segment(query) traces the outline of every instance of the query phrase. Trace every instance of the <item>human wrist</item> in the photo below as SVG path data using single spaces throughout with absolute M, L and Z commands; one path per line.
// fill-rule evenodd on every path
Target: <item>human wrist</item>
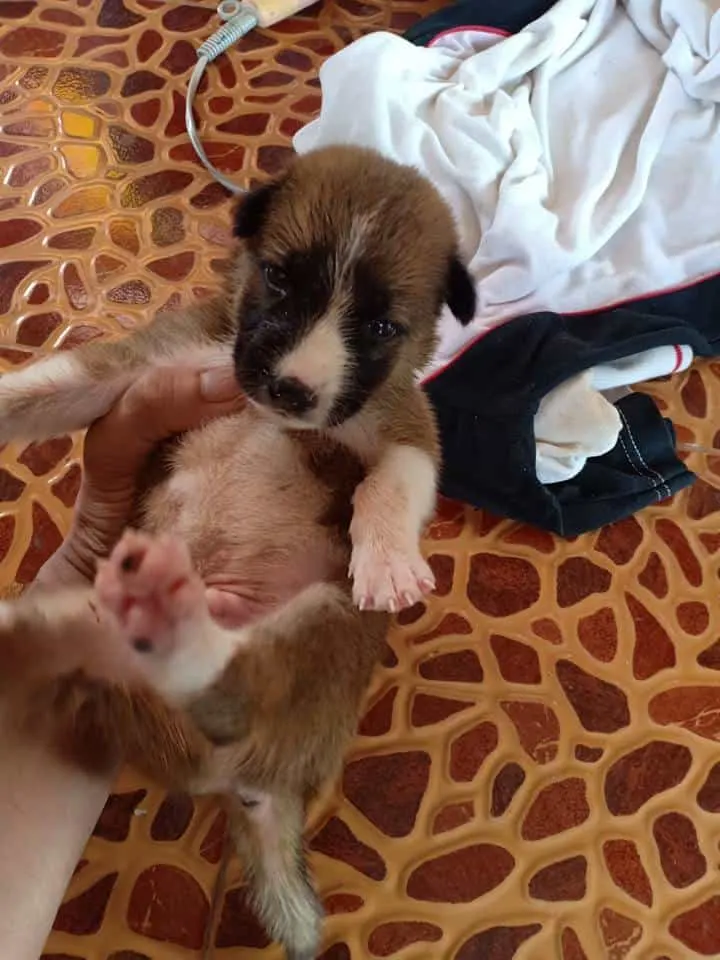
M 96 499 L 84 486 L 80 494 L 68 534 L 58 549 L 46 562 L 39 572 L 36 581 L 43 586 L 65 586 L 92 583 L 95 577 L 98 561 L 107 557 L 127 525 L 129 511 L 128 500 L 126 496 L 113 503 L 111 498 Z
M 93 582 L 96 568 L 95 558 L 82 545 L 78 544 L 73 537 L 69 536 L 58 549 L 39 570 L 34 582 L 29 589 L 37 588 L 50 588 L 81 585 L 85 585 Z

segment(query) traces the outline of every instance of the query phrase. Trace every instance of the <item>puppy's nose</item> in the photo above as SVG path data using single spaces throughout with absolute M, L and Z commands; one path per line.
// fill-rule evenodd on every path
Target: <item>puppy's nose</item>
M 274 407 L 287 413 L 297 415 L 305 414 L 317 405 L 317 397 L 315 393 L 298 379 L 290 377 L 272 379 L 267 386 L 269 396 Z

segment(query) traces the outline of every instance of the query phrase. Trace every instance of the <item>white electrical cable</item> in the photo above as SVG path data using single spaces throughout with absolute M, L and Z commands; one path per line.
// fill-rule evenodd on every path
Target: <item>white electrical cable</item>
M 197 49 L 198 60 L 189 81 L 186 97 L 185 121 L 189 138 L 200 160 L 211 175 L 223 186 L 233 194 L 240 195 L 247 191 L 223 175 L 209 160 L 200 140 L 193 114 L 193 103 L 201 80 L 208 65 L 258 25 L 259 21 L 256 13 L 237 0 L 222 0 L 217 9 L 218 14 L 225 23 Z

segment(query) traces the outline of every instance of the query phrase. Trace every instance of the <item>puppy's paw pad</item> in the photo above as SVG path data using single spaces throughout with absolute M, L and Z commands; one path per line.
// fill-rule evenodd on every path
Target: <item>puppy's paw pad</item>
M 353 579 L 353 599 L 360 609 L 384 610 L 393 613 L 412 606 L 435 588 L 435 580 L 431 569 L 419 552 L 412 553 L 395 549 L 383 550 L 360 547 L 354 550 L 351 567 Z
M 166 536 L 155 538 L 137 532 L 128 532 L 122 538 L 107 561 L 99 565 L 95 586 L 99 600 L 114 616 L 138 653 L 148 653 L 164 646 L 163 639 L 180 620 L 191 618 L 204 610 L 204 588 L 201 580 L 193 570 L 187 547 L 179 540 Z

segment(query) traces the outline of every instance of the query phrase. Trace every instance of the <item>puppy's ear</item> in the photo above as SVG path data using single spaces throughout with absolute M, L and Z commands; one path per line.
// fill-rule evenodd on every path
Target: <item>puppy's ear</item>
M 476 297 L 475 286 L 466 268 L 457 255 L 453 255 L 449 261 L 446 281 L 445 300 L 451 311 L 459 322 L 464 326 L 473 320 L 476 308 Z
M 272 199 L 279 187 L 279 182 L 273 181 L 256 188 L 242 197 L 235 210 L 234 227 L 234 236 L 241 239 L 248 239 L 254 237 L 260 230 L 264 222 Z

